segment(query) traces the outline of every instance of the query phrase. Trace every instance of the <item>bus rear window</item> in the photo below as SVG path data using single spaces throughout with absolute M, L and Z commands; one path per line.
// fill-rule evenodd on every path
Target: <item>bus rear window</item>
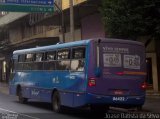
M 102 43 L 100 47 L 100 52 L 102 52 L 100 57 L 103 57 L 101 58 L 100 59 L 101 63 L 104 68 L 109 68 L 107 69 L 117 71 L 130 70 L 144 70 L 145 66 L 145 55 L 144 51 L 143 46 L 128 44 L 109 43 L 108 43 Z
M 115 54 L 103 54 L 103 61 L 104 67 L 122 67 L 128 69 L 140 69 L 140 56 L 136 55 L 131 55 Z
M 122 67 L 122 60 L 121 62 L 122 57 L 121 54 L 116 54 L 107 53 L 103 54 L 103 59 L 104 67 Z
M 124 55 L 124 68 L 131 69 L 140 69 L 140 56 L 136 55 Z

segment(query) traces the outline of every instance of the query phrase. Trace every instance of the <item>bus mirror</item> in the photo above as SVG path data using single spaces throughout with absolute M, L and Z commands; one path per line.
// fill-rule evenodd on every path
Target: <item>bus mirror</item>
M 96 77 L 100 77 L 101 71 L 99 67 L 98 66 L 95 70 L 95 75 Z

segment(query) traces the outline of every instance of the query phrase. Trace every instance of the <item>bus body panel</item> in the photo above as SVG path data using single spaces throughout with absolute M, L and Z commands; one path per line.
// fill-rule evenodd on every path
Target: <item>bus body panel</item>
M 10 81 L 10 94 L 16 95 L 18 86 L 21 86 L 23 95 L 26 98 L 31 99 L 35 99 L 40 100 L 46 102 L 52 102 L 52 94 L 54 89 L 58 90 L 60 94 L 61 100 L 61 104 L 65 106 L 74 107 L 81 106 L 86 104 L 86 102 L 83 98 L 78 98 L 82 96 L 81 94 L 85 94 L 87 86 L 86 73 L 83 71 L 60 71 L 56 70 L 54 71 L 50 71 L 42 70 L 44 71 L 39 70 L 29 71 L 25 70 L 23 71 L 15 70 L 15 74 L 14 78 Z M 26 53 L 31 53 L 42 52 L 53 51 L 58 49 L 74 47 L 81 46 L 86 47 L 86 52 L 84 57 L 88 57 L 88 53 L 87 53 L 89 41 L 78 41 L 78 42 L 71 44 L 69 43 L 67 46 L 67 42 L 64 46 L 61 43 L 59 47 L 55 46 L 48 46 L 45 48 L 38 48 L 39 50 L 36 48 L 24 50 L 16 51 L 13 54 L 13 56 L 14 60 L 18 61 L 18 55 Z M 87 63 L 87 58 L 85 60 L 85 64 L 88 64 Z M 87 69 L 86 65 L 84 65 L 85 69 Z
M 87 102 L 85 102 L 91 105 L 105 105 L 109 106 L 124 107 L 136 107 L 141 106 L 143 105 L 145 100 L 145 96 L 124 96 L 126 100 L 127 101 L 123 101 L 119 100 L 113 101 L 113 96 L 107 95 L 109 96 L 105 95 L 107 96 L 101 95 L 97 95 L 93 93 L 88 93 L 87 96 Z
M 52 91 L 57 88 L 60 93 L 62 104 L 63 105 L 72 107 L 75 105 L 80 105 L 78 100 L 72 101 L 78 97 L 80 96 L 77 94 L 83 94 L 86 90 L 86 88 L 87 80 L 86 80 L 83 72 L 77 72 L 73 73 L 73 71 L 70 76 L 68 70 L 67 72 L 59 73 L 58 71 L 56 72 L 51 72 L 47 73 L 43 71 L 36 71 L 34 72 L 21 73 L 17 78 L 16 76 L 14 81 L 17 83 L 14 85 L 10 85 L 10 94 L 16 94 L 16 87 L 19 85 L 21 85 L 23 94 L 24 97 L 34 99 L 41 100 L 47 102 L 51 102 L 52 97 Z M 23 79 L 23 83 L 22 81 Z M 66 78 L 67 77 L 69 78 Z

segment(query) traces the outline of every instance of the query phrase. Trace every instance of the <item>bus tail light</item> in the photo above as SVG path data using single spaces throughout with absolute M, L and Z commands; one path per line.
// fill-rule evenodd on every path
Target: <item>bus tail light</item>
M 145 81 L 141 86 L 141 88 L 145 90 L 147 87 L 147 83 Z
M 124 72 L 118 72 L 115 74 L 120 75 L 124 75 Z
M 89 87 L 95 86 L 96 84 L 96 78 L 91 77 L 93 78 L 89 78 L 89 82 L 88 83 Z

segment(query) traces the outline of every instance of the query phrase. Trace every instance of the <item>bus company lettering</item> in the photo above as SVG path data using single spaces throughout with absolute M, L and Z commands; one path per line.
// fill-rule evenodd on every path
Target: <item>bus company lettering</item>
M 39 95 L 39 91 L 33 90 L 31 91 L 31 95 L 39 96 L 37 95 Z
M 127 48 L 120 48 L 114 47 L 116 48 L 110 47 L 103 47 L 103 52 L 108 52 L 121 53 L 129 53 L 129 49 Z
M 53 84 L 54 83 L 58 83 L 56 84 L 60 83 L 60 81 L 58 77 L 56 77 L 52 79 Z

